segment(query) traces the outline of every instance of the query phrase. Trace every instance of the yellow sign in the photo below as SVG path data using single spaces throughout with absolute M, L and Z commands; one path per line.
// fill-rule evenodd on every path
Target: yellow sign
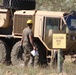
M 53 48 L 65 49 L 66 47 L 66 34 L 53 34 L 53 46 L 52 44 Z

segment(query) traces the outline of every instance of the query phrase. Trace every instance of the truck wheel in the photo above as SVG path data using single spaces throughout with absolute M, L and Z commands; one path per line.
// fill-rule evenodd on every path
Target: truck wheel
M 12 65 L 19 65 L 17 66 L 21 65 L 20 66 L 24 64 L 23 59 L 23 50 L 20 45 L 20 42 L 22 41 L 19 41 L 13 46 L 11 54 L 11 59 Z
M 6 48 L 7 50 L 6 45 L 1 39 L 0 42 L 0 63 L 5 63 L 6 59 Z
M 36 48 L 37 46 L 39 55 L 38 57 L 38 65 L 42 67 L 46 67 L 47 66 L 47 62 L 46 53 L 46 49 L 41 42 L 42 41 L 38 41 L 37 39 L 36 44 Z
M 34 0 L 3 0 L 3 6 L 6 8 L 10 8 L 18 10 L 18 9 L 21 10 L 21 9 L 24 10 L 30 10 L 28 9 L 32 10 L 30 9 L 35 9 L 35 7 L 36 1 Z

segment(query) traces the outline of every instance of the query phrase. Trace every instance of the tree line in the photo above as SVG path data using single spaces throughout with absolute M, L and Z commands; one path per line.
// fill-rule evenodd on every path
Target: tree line
M 76 0 L 36 0 L 36 10 L 42 10 L 55 11 L 67 11 L 76 10 Z M 0 5 L 2 5 L 3 0 L 0 0 Z

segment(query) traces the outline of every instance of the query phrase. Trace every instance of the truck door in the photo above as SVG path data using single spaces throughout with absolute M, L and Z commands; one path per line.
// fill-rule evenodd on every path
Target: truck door
M 44 31 L 43 35 L 43 39 L 49 48 L 52 48 L 52 33 L 57 32 L 61 31 L 60 30 L 60 25 L 61 27 L 60 23 L 61 25 L 61 19 L 59 18 L 48 17 L 44 17 L 44 26 L 43 33 Z

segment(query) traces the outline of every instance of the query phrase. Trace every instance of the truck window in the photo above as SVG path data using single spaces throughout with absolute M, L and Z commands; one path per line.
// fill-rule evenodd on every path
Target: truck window
M 51 18 L 47 17 L 46 20 L 46 28 L 47 30 L 51 29 L 55 30 L 59 30 L 60 24 L 60 19 L 58 18 Z

